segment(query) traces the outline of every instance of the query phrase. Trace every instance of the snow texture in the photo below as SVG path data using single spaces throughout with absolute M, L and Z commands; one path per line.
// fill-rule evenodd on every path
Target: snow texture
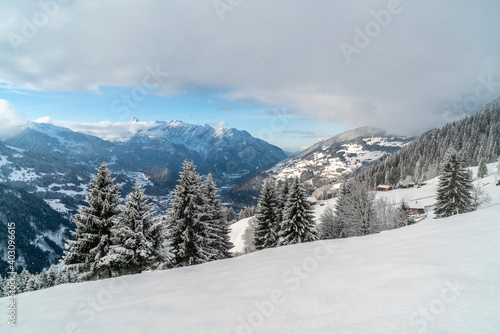
M 99 281 L 63 285 L 18 296 L 18 322 L 16 327 L 8 326 L 5 318 L 0 324 L 0 333 L 185 333 L 196 334 L 255 333 L 320 334 L 343 333 L 450 333 L 459 334 L 500 332 L 500 225 L 498 219 L 500 211 L 500 187 L 495 186 L 493 173 L 482 181 L 493 200 L 489 205 L 475 212 L 439 219 L 428 218 L 414 225 L 369 236 L 308 243 L 269 249 L 231 259 L 177 269 L 151 272 Z M 385 196 L 412 198 L 421 190 L 423 198 L 435 186 L 428 184 L 422 188 L 388 192 Z M 0 308 L 6 309 L 9 299 L 4 297 L 0 302 Z

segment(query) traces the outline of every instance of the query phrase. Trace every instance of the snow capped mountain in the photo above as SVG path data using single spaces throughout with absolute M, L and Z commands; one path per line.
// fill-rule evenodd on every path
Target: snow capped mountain
M 29 267 L 33 272 L 47 266 L 60 256 L 63 248 L 61 238 L 68 239 L 67 227 L 72 226 L 69 219 L 79 206 L 84 203 L 90 179 L 95 176 L 95 169 L 102 161 L 106 162 L 116 178 L 116 183 L 122 186 L 121 193 L 122 198 L 131 191 L 132 186 L 138 178 L 147 188 L 147 193 L 160 212 L 165 212 L 171 193 L 177 181 L 182 164 L 185 159 L 192 160 L 201 174 L 212 173 L 220 186 L 230 187 L 236 178 L 279 161 L 286 157 L 282 150 L 262 140 L 254 138 L 247 132 L 234 129 L 216 129 L 210 126 L 192 125 L 178 121 L 164 122 L 141 122 L 136 119 L 131 122 L 102 128 L 101 138 L 50 124 L 28 122 L 15 133 L 0 141 L 0 183 L 19 188 L 20 197 L 27 197 L 26 201 L 1 205 L 2 194 L 0 188 L 0 222 L 6 223 L 10 219 L 20 223 L 27 241 L 22 250 L 24 258 L 34 258 L 41 267 Z M 20 213 L 30 207 L 31 216 L 27 217 L 9 216 L 5 212 L 15 212 L 14 207 Z M 39 222 L 45 222 L 48 216 L 55 225 L 48 228 L 37 228 Z M 31 205 L 43 209 L 32 210 Z M 0 232 L 0 241 L 6 236 Z
M 387 154 L 393 153 L 408 144 L 414 138 L 393 136 L 380 129 L 369 127 L 363 127 L 343 133 L 317 143 L 296 156 L 285 159 L 263 173 L 251 179 L 241 186 L 235 189 L 234 193 L 248 200 L 248 196 L 242 195 L 246 192 L 254 196 L 260 189 L 262 180 L 267 176 L 271 176 L 277 180 L 281 181 L 287 178 L 299 177 L 305 188 L 309 190 L 315 190 L 323 186 L 350 176 L 355 171 Z
M 76 132 L 66 128 L 44 123 L 37 123 L 32 121 L 28 121 L 21 131 L 12 136 L 4 139 L 4 143 L 29 151 L 47 154 L 67 161 L 78 162 L 84 164 L 96 161 L 104 161 L 109 158 L 110 152 L 113 148 L 111 144 L 99 138 L 92 136 Z
M 184 159 L 193 160 L 203 174 L 210 172 L 218 176 L 239 174 L 243 175 L 278 161 L 286 157 L 282 150 L 260 139 L 252 137 L 248 132 L 230 128 L 214 128 L 208 125 L 193 125 L 178 121 L 162 122 L 164 121 L 140 122 L 135 118 L 129 123 L 110 123 L 82 124 L 82 131 L 98 135 L 76 132 L 66 128 L 44 123 L 28 122 L 22 131 L 4 140 L 7 144 L 26 150 L 50 154 L 68 161 L 77 161 L 82 164 L 95 165 L 103 161 L 110 162 L 119 168 L 143 170 L 157 166 L 164 166 L 178 172 Z
M 197 166 L 198 171 L 203 174 L 212 173 L 220 186 L 231 187 L 237 178 L 286 158 L 282 150 L 262 140 L 253 137 L 247 132 L 234 129 L 216 128 L 206 125 L 193 125 L 178 121 L 162 122 L 142 122 L 136 119 L 127 123 L 101 123 L 92 125 L 92 131 L 97 132 L 103 138 L 50 124 L 28 122 L 14 134 L 0 141 L 0 182 L 19 187 L 41 196 L 62 213 L 68 216 L 85 197 L 85 190 L 90 179 L 95 173 L 95 169 L 103 160 L 114 172 L 118 183 L 124 186 L 123 192 L 127 193 L 137 177 L 148 181 L 148 193 L 167 197 L 175 185 L 182 164 L 185 159 L 192 160 Z

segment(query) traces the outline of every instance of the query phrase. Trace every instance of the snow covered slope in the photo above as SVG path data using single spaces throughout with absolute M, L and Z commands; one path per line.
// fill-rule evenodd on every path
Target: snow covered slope
M 489 205 L 479 211 L 438 220 L 429 218 L 414 225 L 369 236 L 296 245 L 271 249 L 227 260 L 179 269 L 153 272 L 102 281 L 65 285 L 21 295 L 17 298 L 18 322 L 15 328 L 8 327 L 6 317 L 0 324 L 0 333 L 190 333 L 194 334 L 257 333 L 317 334 L 346 333 L 452 333 L 500 333 L 500 223 L 500 188 L 491 183 L 485 187 L 493 199 Z M 0 307 L 6 310 L 8 299 L 0 300 Z
M 349 176 L 358 169 L 386 155 L 397 151 L 412 141 L 413 137 L 399 137 L 387 134 L 384 130 L 370 127 L 363 127 L 339 134 L 329 139 L 320 142 L 310 147 L 298 155 L 285 159 L 266 171 L 252 178 L 233 190 L 233 195 L 241 198 L 247 204 L 257 197 L 256 195 L 261 189 L 263 181 L 266 177 L 270 176 L 279 181 L 292 178 L 299 177 L 306 190 L 313 191 L 323 186 L 331 184 Z

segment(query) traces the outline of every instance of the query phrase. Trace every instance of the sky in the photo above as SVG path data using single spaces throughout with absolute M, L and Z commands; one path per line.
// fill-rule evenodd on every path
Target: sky
M 5 131 L 23 120 L 34 120 L 69 126 L 73 123 L 126 122 L 135 117 L 142 121 L 163 120 L 179 120 L 189 123 L 238 128 L 290 151 L 299 150 L 343 131 L 366 125 L 381 127 L 394 134 L 413 135 L 472 114 L 485 104 L 500 96 L 500 19 L 500 1 L 443 0 L 436 2 L 417 0 L 328 1 L 324 0 L 194 0 L 144 1 L 50 0 L 35 1 L 21 0 L 0 3 L 0 131 Z

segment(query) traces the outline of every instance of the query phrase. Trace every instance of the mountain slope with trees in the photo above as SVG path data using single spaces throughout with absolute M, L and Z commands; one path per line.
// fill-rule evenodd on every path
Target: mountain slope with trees
M 382 158 L 373 165 L 357 175 L 358 179 L 365 182 L 374 187 L 380 184 L 388 184 L 395 185 L 404 180 L 409 176 L 416 182 L 432 178 L 437 175 L 446 153 L 449 149 L 453 149 L 459 153 L 465 161 L 465 165 L 479 165 L 482 159 L 488 163 L 496 160 L 500 154 L 500 99 L 497 99 L 484 107 L 477 113 L 462 120 L 450 123 L 441 128 L 428 131 L 399 151 L 388 156 Z
M 7 241 L 8 235 L 7 224 L 11 222 L 15 223 L 16 229 L 16 247 L 18 270 L 26 269 L 32 272 L 38 272 L 54 263 L 62 255 L 64 247 L 64 242 L 70 237 L 69 230 L 71 224 L 42 200 L 35 196 L 21 189 L 7 186 L 0 184 L 0 275 L 5 275 L 8 267 L 5 261 L 7 258 Z

